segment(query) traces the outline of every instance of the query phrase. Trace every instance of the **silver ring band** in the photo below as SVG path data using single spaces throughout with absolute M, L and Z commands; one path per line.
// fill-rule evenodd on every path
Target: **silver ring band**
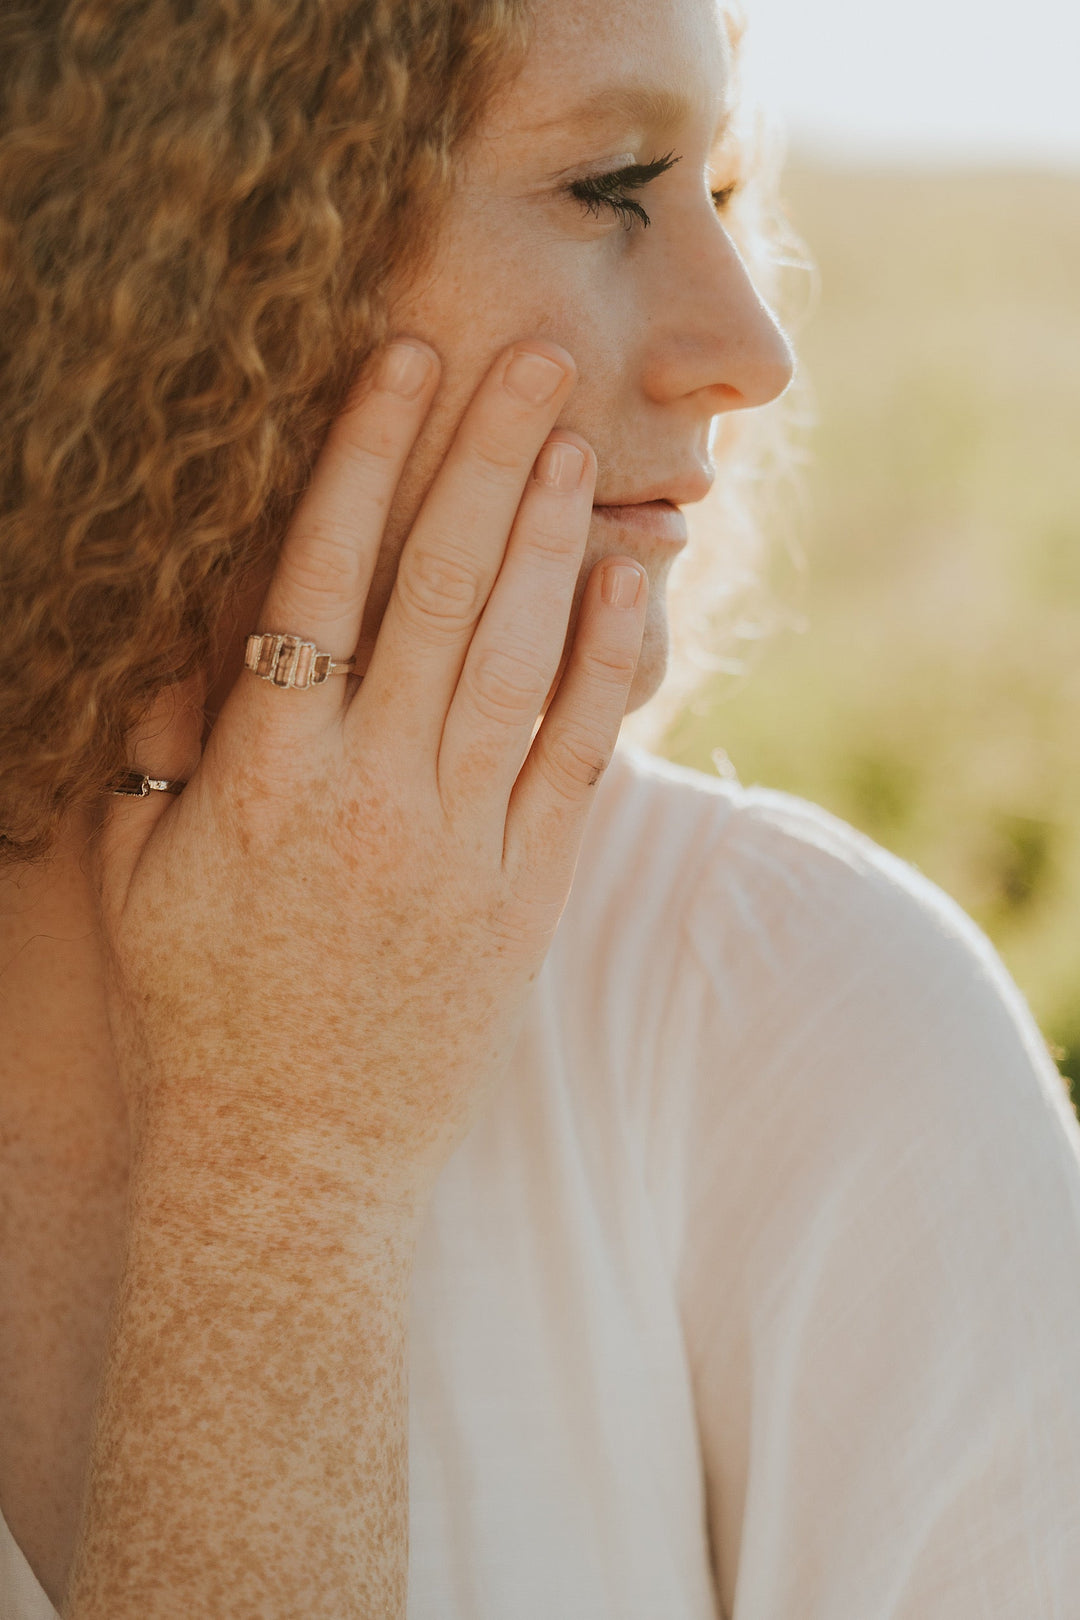
M 128 770 L 113 779 L 109 788 L 110 793 L 128 796 L 144 797 L 151 791 L 163 791 L 178 795 L 187 784 L 186 781 L 155 779 L 135 770 Z

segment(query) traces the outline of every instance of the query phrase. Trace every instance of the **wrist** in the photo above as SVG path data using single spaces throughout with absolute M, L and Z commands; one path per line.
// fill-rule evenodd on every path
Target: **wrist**
M 372 1144 L 322 1110 L 281 1109 L 266 1102 L 256 1106 L 242 1095 L 185 1086 L 179 1101 L 176 1088 L 155 1091 L 152 1102 L 144 1096 L 132 1129 L 130 1215 L 152 1208 L 157 1219 L 201 1232 L 207 1242 L 227 1247 L 266 1240 L 288 1229 L 292 1242 L 319 1246 L 390 1240 L 406 1249 L 415 1241 L 432 1189 L 412 1166 L 394 1167 L 381 1162 Z

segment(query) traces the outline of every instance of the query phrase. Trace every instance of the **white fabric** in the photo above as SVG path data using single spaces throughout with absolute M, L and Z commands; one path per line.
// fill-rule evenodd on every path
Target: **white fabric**
M 0 1620 L 57 1620 L 56 1612 L 34 1575 L 4 1520 L 0 1516 Z
M 411 1324 L 409 1620 L 1075 1620 L 1080 1613 L 1080 1128 L 1026 1003 L 987 938 L 940 888 L 845 823 L 800 798 L 685 771 L 623 743 L 600 786 L 570 902 L 542 972 L 511 1075 L 441 1176 L 418 1249 Z M 52 1620 L 52 1612 L 10 1538 L 0 1534 L 0 1620 Z

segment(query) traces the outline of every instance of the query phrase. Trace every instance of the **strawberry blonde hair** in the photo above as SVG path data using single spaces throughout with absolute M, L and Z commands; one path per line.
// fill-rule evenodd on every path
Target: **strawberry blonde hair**
M 208 664 L 217 626 L 235 594 L 281 540 L 327 435 L 367 357 L 386 339 L 388 289 L 424 266 L 453 183 L 455 150 L 521 63 L 529 39 L 529 0 L 144 0 L 8 0 L 0 11 L 0 594 L 0 864 L 46 860 L 67 814 L 97 801 L 110 777 L 126 765 L 126 736 L 161 689 Z M 725 594 L 722 546 L 706 570 L 714 584 L 694 587 L 692 619 Z M 748 213 L 742 229 L 760 249 L 768 234 Z

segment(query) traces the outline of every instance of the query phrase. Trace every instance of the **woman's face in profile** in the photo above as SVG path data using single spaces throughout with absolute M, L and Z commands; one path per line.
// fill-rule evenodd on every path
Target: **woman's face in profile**
M 522 73 L 487 115 L 460 160 L 458 187 L 425 279 L 393 303 L 393 331 L 429 341 L 443 362 L 439 392 L 397 491 L 365 612 L 358 668 L 366 667 L 410 526 L 474 391 L 500 352 L 513 341 L 540 335 L 565 347 L 575 359 L 579 380 L 558 423 L 584 435 L 597 455 L 596 506 L 665 498 L 681 505 L 702 499 L 713 480 L 710 425 L 719 413 L 763 404 L 780 394 L 792 376 L 789 344 L 756 294 L 711 196 L 733 177 L 712 163 L 729 102 L 729 46 L 717 0 L 535 0 L 533 38 Z M 665 583 L 676 549 L 629 527 L 594 514 L 565 645 L 571 646 L 584 584 L 600 557 L 621 552 L 640 560 L 650 575 L 650 598 L 641 654 L 628 708 L 643 705 L 663 680 L 667 654 Z M 612 188 L 647 213 L 649 227 L 629 208 L 575 196 L 570 187 L 634 166 L 646 166 L 670 156 L 678 159 L 643 186 Z
M 729 102 L 729 46 L 716 0 L 535 0 L 535 32 L 523 72 L 485 120 L 468 148 L 429 279 L 395 308 L 394 329 L 428 340 L 443 360 L 441 389 L 399 491 L 364 623 L 365 638 L 378 628 L 408 528 L 470 397 L 498 353 L 511 341 L 540 335 L 563 345 L 577 362 L 579 381 L 559 421 L 587 438 L 598 456 L 596 505 L 666 497 L 681 505 L 701 499 L 711 485 L 710 423 L 719 412 L 767 403 L 784 390 L 792 374 L 791 350 L 749 281 L 711 196 L 732 178 L 709 165 Z M 588 575 L 601 556 L 622 551 L 644 563 L 650 575 L 650 605 L 631 708 L 647 700 L 663 678 L 667 648 L 663 587 L 676 551 L 638 531 L 594 517 L 570 626 Z M 575 183 L 671 155 L 679 160 L 642 187 L 616 190 L 645 209 L 651 224 L 603 202 L 586 203 L 568 189 Z

